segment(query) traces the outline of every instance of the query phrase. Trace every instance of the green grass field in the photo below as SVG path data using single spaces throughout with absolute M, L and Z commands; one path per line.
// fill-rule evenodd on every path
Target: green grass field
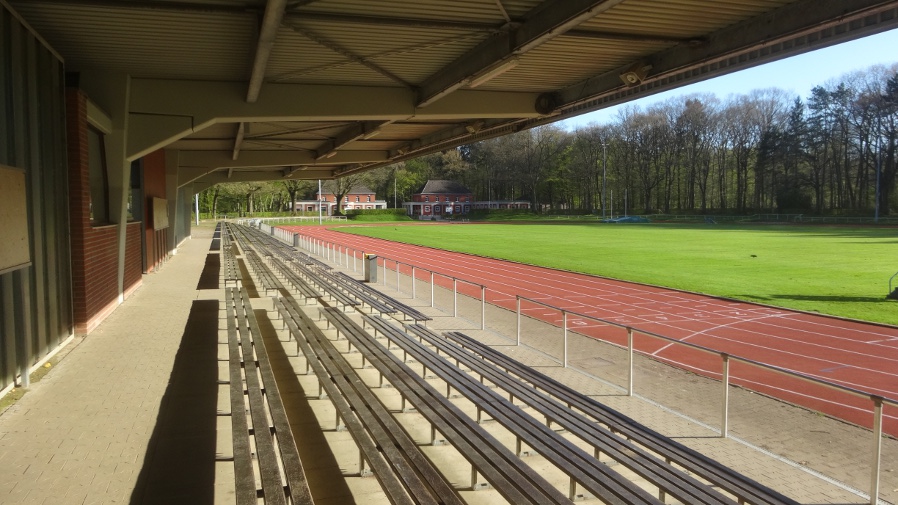
M 342 228 L 346 232 L 609 277 L 814 312 L 898 325 L 898 301 L 886 299 L 889 279 L 898 269 L 898 229 L 883 228 L 751 225 L 593 224 L 577 223 L 523 224 L 480 224 L 437 226 L 378 226 Z

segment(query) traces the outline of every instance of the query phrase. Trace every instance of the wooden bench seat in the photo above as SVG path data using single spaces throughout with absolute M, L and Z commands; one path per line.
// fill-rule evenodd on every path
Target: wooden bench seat
M 271 291 L 278 291 L 286 289 L 253 249 L 246 249 L 243 256 L 247 259 L 255 274 L 260 280 L 266 295 Z
M 287 416 L 271 367 L 264 343 L 245 288 L 225 288 L 229 358 L 229 375 L 234 461 L 236 504 L 241 505 L 257 504 L 260 496 L 265 503 L 279 505 L 289 503 L 298 505 L 313 504 L 310 491 Z M 260 476 L 261 483 L 257 484 L 255 474 Z
M 298 261 L 305 265 L 306 265 L 322 269 L 327 271 L 332 270 L 332 267 L 321 261 L 313 257 L 308 253 L 296 251 L 293 255 L 296 261 Z
M 743 503 L 781 505 L 797 505 L 797 502 L 723 465 L 718 462 L 659 433 L 583 394 L 511 358 L 460 332 L 446 332 L 444 336 L 504 370 L 506 377 L 511 374 L 532 385 L 569 407 L 573 408 L 598 422 L 612 432 L 617 433 L 656 454 L 665 461 L 673 462 L 695 475 L 700 477 L 736 496 L 738 501 Z
M 398 312 L 403 315 L 403 320 L 410 320 L 418 323 L 432 320 L 432 318 L 414 308 L 404 304 L 395 299 L 384 294 L 374 289 L 342 272 L 334 274 L 340 281 L 348 285 L 352 285 L 376 298 L 394 310 L 393 314 Z
M 328 281 L 332 289 L 341 290 L 358 299 L 362 304 L 370 307 L 372 311 L 376 311 L 382 314 L 393 314 L 398 311 L 392 307 L 367 291 L 356 286 L 343 282 L 340 276 L 329 272 L 323 271 L 318 273 L 322 279 Z
M 329 298 L 334 300 L 338 304 L 343 306 L 345 311 L 345 307 L 356 307 L 362 303 L 353 296 L 339 289 L 334 288 L 332 284 L 323 274 L 324 272 L 318 269 L 314 268 L 302 263 L 294 263 L 295 268 L 308 280 L 320 288 Z
M 370 363 L 400 392 L 404 400 L 408 400 L 432 425 L 432 429 L 440 432 L 472 465 L 472 486 L 478 471 L 508 501 L 515 504 L 536 503 L 569 503 L 569 499 L 480 426 L 476 421 L 468 416 L 424 379 L 412 371 L 410 367 L 377 341 L 345 313 L 331 308 L 321 308 L 321 313 L 363 356 Z M 623 501 L 611 500 L 611 503 L 661 503 L 642 491 L 645 500 Z M 469 380 L 464 383 L 453 383 L 454 387 L 467 388 Z
M 233 250 L 233 247 L 230 241 L 223 241 L 220 251 L 220 255 L 222 260 L 224 285 L 227 286 L 228 282 L 232 282 L 236 285 L 238 281 L 242 278 L 237 260 Z
M 456 491 L 423 453 L 418 444 L 412 439 L 388 410 L 366 386 L 312 320 L 289 298 L 278 298 L 276 306 L 297 345 L 297 355 L 302 351 L 306 358 L 307 365 L 317 376 L 321 388 L 334 405 L 338 415 L 337 424 L 342 420 L 359 448 L 361 456 L 360 467 L 367 463 L 393 505 L 435 504 L 458 505 L 464 503 Z
M 306 301 L 319 298 L 323 295 L 310 284 L 294 270 L 277 258 L 271 258 L 271 262 L 275 267 L 285 278 L 299 293 Z

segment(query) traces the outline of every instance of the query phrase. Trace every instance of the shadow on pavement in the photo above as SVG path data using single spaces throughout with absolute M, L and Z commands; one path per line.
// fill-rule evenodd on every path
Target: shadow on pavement
M 161 401 L 160 410 L 143 464 L 130 500 L 131 504 L 182 503 L 199 504 L 211 504 L 214 500 L 218 379 L 218 330 L 219 300 L 194 300 L 187 323 L 174 363 L 168 386 Z
M 199 279 L 197 287 L 197 290 L 212 289 L 219 289 L 220 265 L 220 254 L 207 254 L 205 264 Z

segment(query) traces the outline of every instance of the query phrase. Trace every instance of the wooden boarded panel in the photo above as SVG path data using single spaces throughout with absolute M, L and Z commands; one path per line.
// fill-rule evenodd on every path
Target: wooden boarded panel
M 153 213 L 152 215 L 154 230 L 161 230 L 169 227 L 168 210 L 168 204 L 167 200 L 158 198 L 152 198 L 152 209 Z
M 0 164 L 0 230 L 4 230 L 0 239 L 0 274 L 29 266 L 31 261 L 29 244 L 26 183 L 24 171 Z

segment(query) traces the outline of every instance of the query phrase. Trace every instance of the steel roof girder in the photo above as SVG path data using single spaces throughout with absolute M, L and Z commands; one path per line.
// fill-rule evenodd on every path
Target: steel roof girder
M 522 54 L 556 37 L 622 2 L 624 0 L 547 0 L 526 14 L 526 21 L 506 31 L 496 34 L 455 60 L 422 83 L 419 88 L 418 106 L 426 106 L 442 98 L 465 84 L 478 74 L 487 71 L 514 56 Z

